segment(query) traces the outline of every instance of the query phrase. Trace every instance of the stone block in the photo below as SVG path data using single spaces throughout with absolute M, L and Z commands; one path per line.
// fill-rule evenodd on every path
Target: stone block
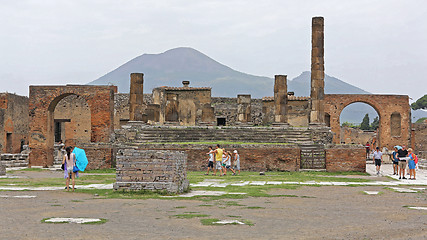
M 128 149 L 118 149 L 116 157 L 117 164 L 116 167 L 116 182 L 114 185 L 114 189 L 135 190 L 163 190 L 172 193 L 181 193 L 187 191 L 189 184 L 186 176 L 187 160 L 187 155 L 184 151 L 162 150 Z

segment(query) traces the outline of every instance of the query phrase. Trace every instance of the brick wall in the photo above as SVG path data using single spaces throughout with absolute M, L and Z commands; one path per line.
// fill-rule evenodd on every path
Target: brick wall
M 111 168 L 115 166 L 115 158 L 114 154 L 115 154 L 113 147 L 109 144 L 94 143 L 92 144 L 86 144 L 82 146 L 77 145 L 77 147 L 84 149 L 88 159 L 88 164 L 86 169 L 90 170 L 95 169 L 102 169 Z
M 328 172 L 345 171 L 351 171 L 366 172 L 366 160 L 365 149 L 361 146 L 359 147 L 355 146 L 333 145 L 325 148 L 326 154 L 326 169 Z
M 187 163 L 187 154 L 183 151 L 157 150 L 150 150 L 123 148 L 118 150 L 117 155 L 116 178 L 116 182 L 114 185 L 114 189 L 135 190 L 165 190 L 172 193 L 180 193 L 186 191 L 188 188 L 189 184 L 186 173 Z
M 412 129 L 413 129 L 412 134 L 413 134 L 412 138 L 413 142 L 411 146 L 415 152 L 420 158 L 427 159 L 427 122 L 423 123 L 417 123 L 413 124 Z
M 296 145 L 263 145 L 259 144 L 253 145 L 248 144 L 242 145 L 228 145 L 220 146 L 231 152 L 237 150 L 240 155 L 240 160 L 241 170 L 246 171 L 298 171 L 300 162 L 300 148 Z M 208 155 L 207 154 L 209 145 L 199 144 L 195 145 L 153 144 L 148 144 L 139 147 L 142 148 L 147 147 L 147 149 L 164 149 L 178 151 L 185 151 L 188 156 L 188 171 L 206 171 Z
M 24 144 L 28 144 L 28 135 L 29 129 L 28 120 L 28 97 L 7 93 L 1 93 L 0 96 L 0 143 L 3 147 L 3 153 L 21 153 L 21 141 Z

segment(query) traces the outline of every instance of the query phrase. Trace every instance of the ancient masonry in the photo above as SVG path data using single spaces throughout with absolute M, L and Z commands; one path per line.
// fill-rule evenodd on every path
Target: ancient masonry
M 181 193 L 187 191 L 189 186 L 189 183 L 186 176 L 187 160 L 187 154 L 181 151 L 159 150 L 141 150 L 129 148 L 119 149 L 117 153 L 116 172 L 116 182 L 114 185 L 114 189 L 129 190 L 165 190 L 170 193 Z
M 312 48 L 311 55 L 312 53 L 311 62 L 311 103 L 310 124 L 324 124 L 324 21 L 323 17 L 314 17 L 312 20 Z
M 394 95 L 324 94 L 324 19 L 316 16 L 312 21 L 311 77 L 311 97 L 299 97 L 288 91 L 287 75 L 275 75 L 273 95 L 254 100 L 249 94 L 237 94 L 237 98 L 211 97 L 211 87 L 191 87 L 189 81 L 183 81 L 181 87 L 158 86 L 149 94 L 143 94 L 144 74 L 135 72 L 130 75 L 131 88 L 129 94 L 118 94 L 116 86 L 80 86 L 76 85 L 58 86 L 30 86 L 30 98 L 7 94 L 0 94 L 0 129 L 4 135 L 0 139 L 3 151 L 7 153 L 19 153 L 28 142 L 31 150 L 29 161 L 30 166 L 53 166 L 54 158 L 60 159 L 62 152 L 54 148 L 61 139 L 66 145 L 75 145 L 85 149 L 89 159 L 88 169 L 117 167 L 117 188 L 132 189 L 163 189 L 173 192 L 184 191 L 187 187 L 184 169 L 201 170 L 205 168 L 205 156 L 208 145 L 201 142 L 231 141 L 224 146 L 227 150 L 239 150 L 242 161 L 242 169 L 256 171 L 276 170 L 283 171 L 297 171 L 301 169 L 323 169 L 327 171 L 365 171 L 364 148 L 359 145 L 338 145 L 341 141 L 340 114 L 345 107 L 356 102 L 363 102 L 373 107 L 379 113 L 378 145 L 390 148 L 398 143 L 410 146 L 423 146 L 425 125 L 415 126 L 418 131 L 411 131 L 411 120 L 408 96 Z M 21 156 L 10 155 L 3 157 L 10 163 L 21 163 Z

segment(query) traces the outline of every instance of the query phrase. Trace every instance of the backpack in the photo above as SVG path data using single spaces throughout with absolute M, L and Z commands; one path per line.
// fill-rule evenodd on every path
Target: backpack
M 414 160 L 415 164 L 418 164 L 418 157 L 413 153 L 412 152 L 412 156 Z

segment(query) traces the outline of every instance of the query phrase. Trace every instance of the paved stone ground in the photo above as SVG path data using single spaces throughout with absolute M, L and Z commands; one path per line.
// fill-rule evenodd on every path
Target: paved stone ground
M 399 193 L 380 186 L 363 186 L 357 187 L 329 186 L 313 187 L 308 185 L 294 190 L 276 189 L 270 192 L 275 195 L 294 195 L 298 197 L 281 197 L 233 199 L 224 199 L 208 201 L 167 199 L 163 200 L 102 199 L 86 194 L 57 191 L 33 191 L 34 198 L 0 198 L 0 219 L 1 239 L 391 239 L 426 239 L 427 235 L 427 211 L 422 209 L 410 209 L 404 206 L 427 207 L 425 191 L 414 193 Z M 188 212 L 211 215 L 203 218 L 215 218 L 221 220 L 250 220 L 254 225 L 203 226 L 199 218 L 179 219 L 173 215 L 189 213 Z M 64 224 L 55 224 L 41 223 L 42 219 L 51 217 L 72 218 L 108 218 L 108 223 L 98 225 Z M 5 191 L 1 194 L 13 196 L 28 195 L 28 192 Z M 378 195 L 367 195 L 362 191 L 377 191 L 383 193 Z
M 185 199 L 153 199 L 145 200 L 123 199 L 104 199 L 88 194 L 59 191 L 0 191 L 0 219 L 1 239 L 395 239 L 427 239 L 427 197 L 425 186 L 419 185 L 384 186 L 374 185 L 352 187 L 346 186 L 330 185 L 314 187 L 307 184 L 293 190 L 285 189 L 273 189 L 269 193 L 278 197 L 250 197 L 242 199 L 197 200 Z M 41 220 L 49 217 L 68 218 L 93 218 L 108 219 L 107 223 L 96 225 L 85 225 L 73 223 L 59 224 L 41 223 Z M 254 225 L 203 226 L 199 220 L 207 218 L 241 222 L 250 221 Z M 205 214 L 210 216 L 199 218 L 181 219 L 173 215 L 190 213 L 195 214 Z M 411 192 L 400 192 L 390 187 L 411 190 Z M 45 174 L 49 176 L 56 173 L 29 173 L 28 174 Z M 385 181 L 384 177 L 369 177 Z M 387 167 L 385 167 L 382 174 L 387 175 Z M 263 183 L 254 181 L 254 186 Z M 371 195 L 365 192 L 379 192 Z M 212 181 L 217 184 L 221 182 Z

